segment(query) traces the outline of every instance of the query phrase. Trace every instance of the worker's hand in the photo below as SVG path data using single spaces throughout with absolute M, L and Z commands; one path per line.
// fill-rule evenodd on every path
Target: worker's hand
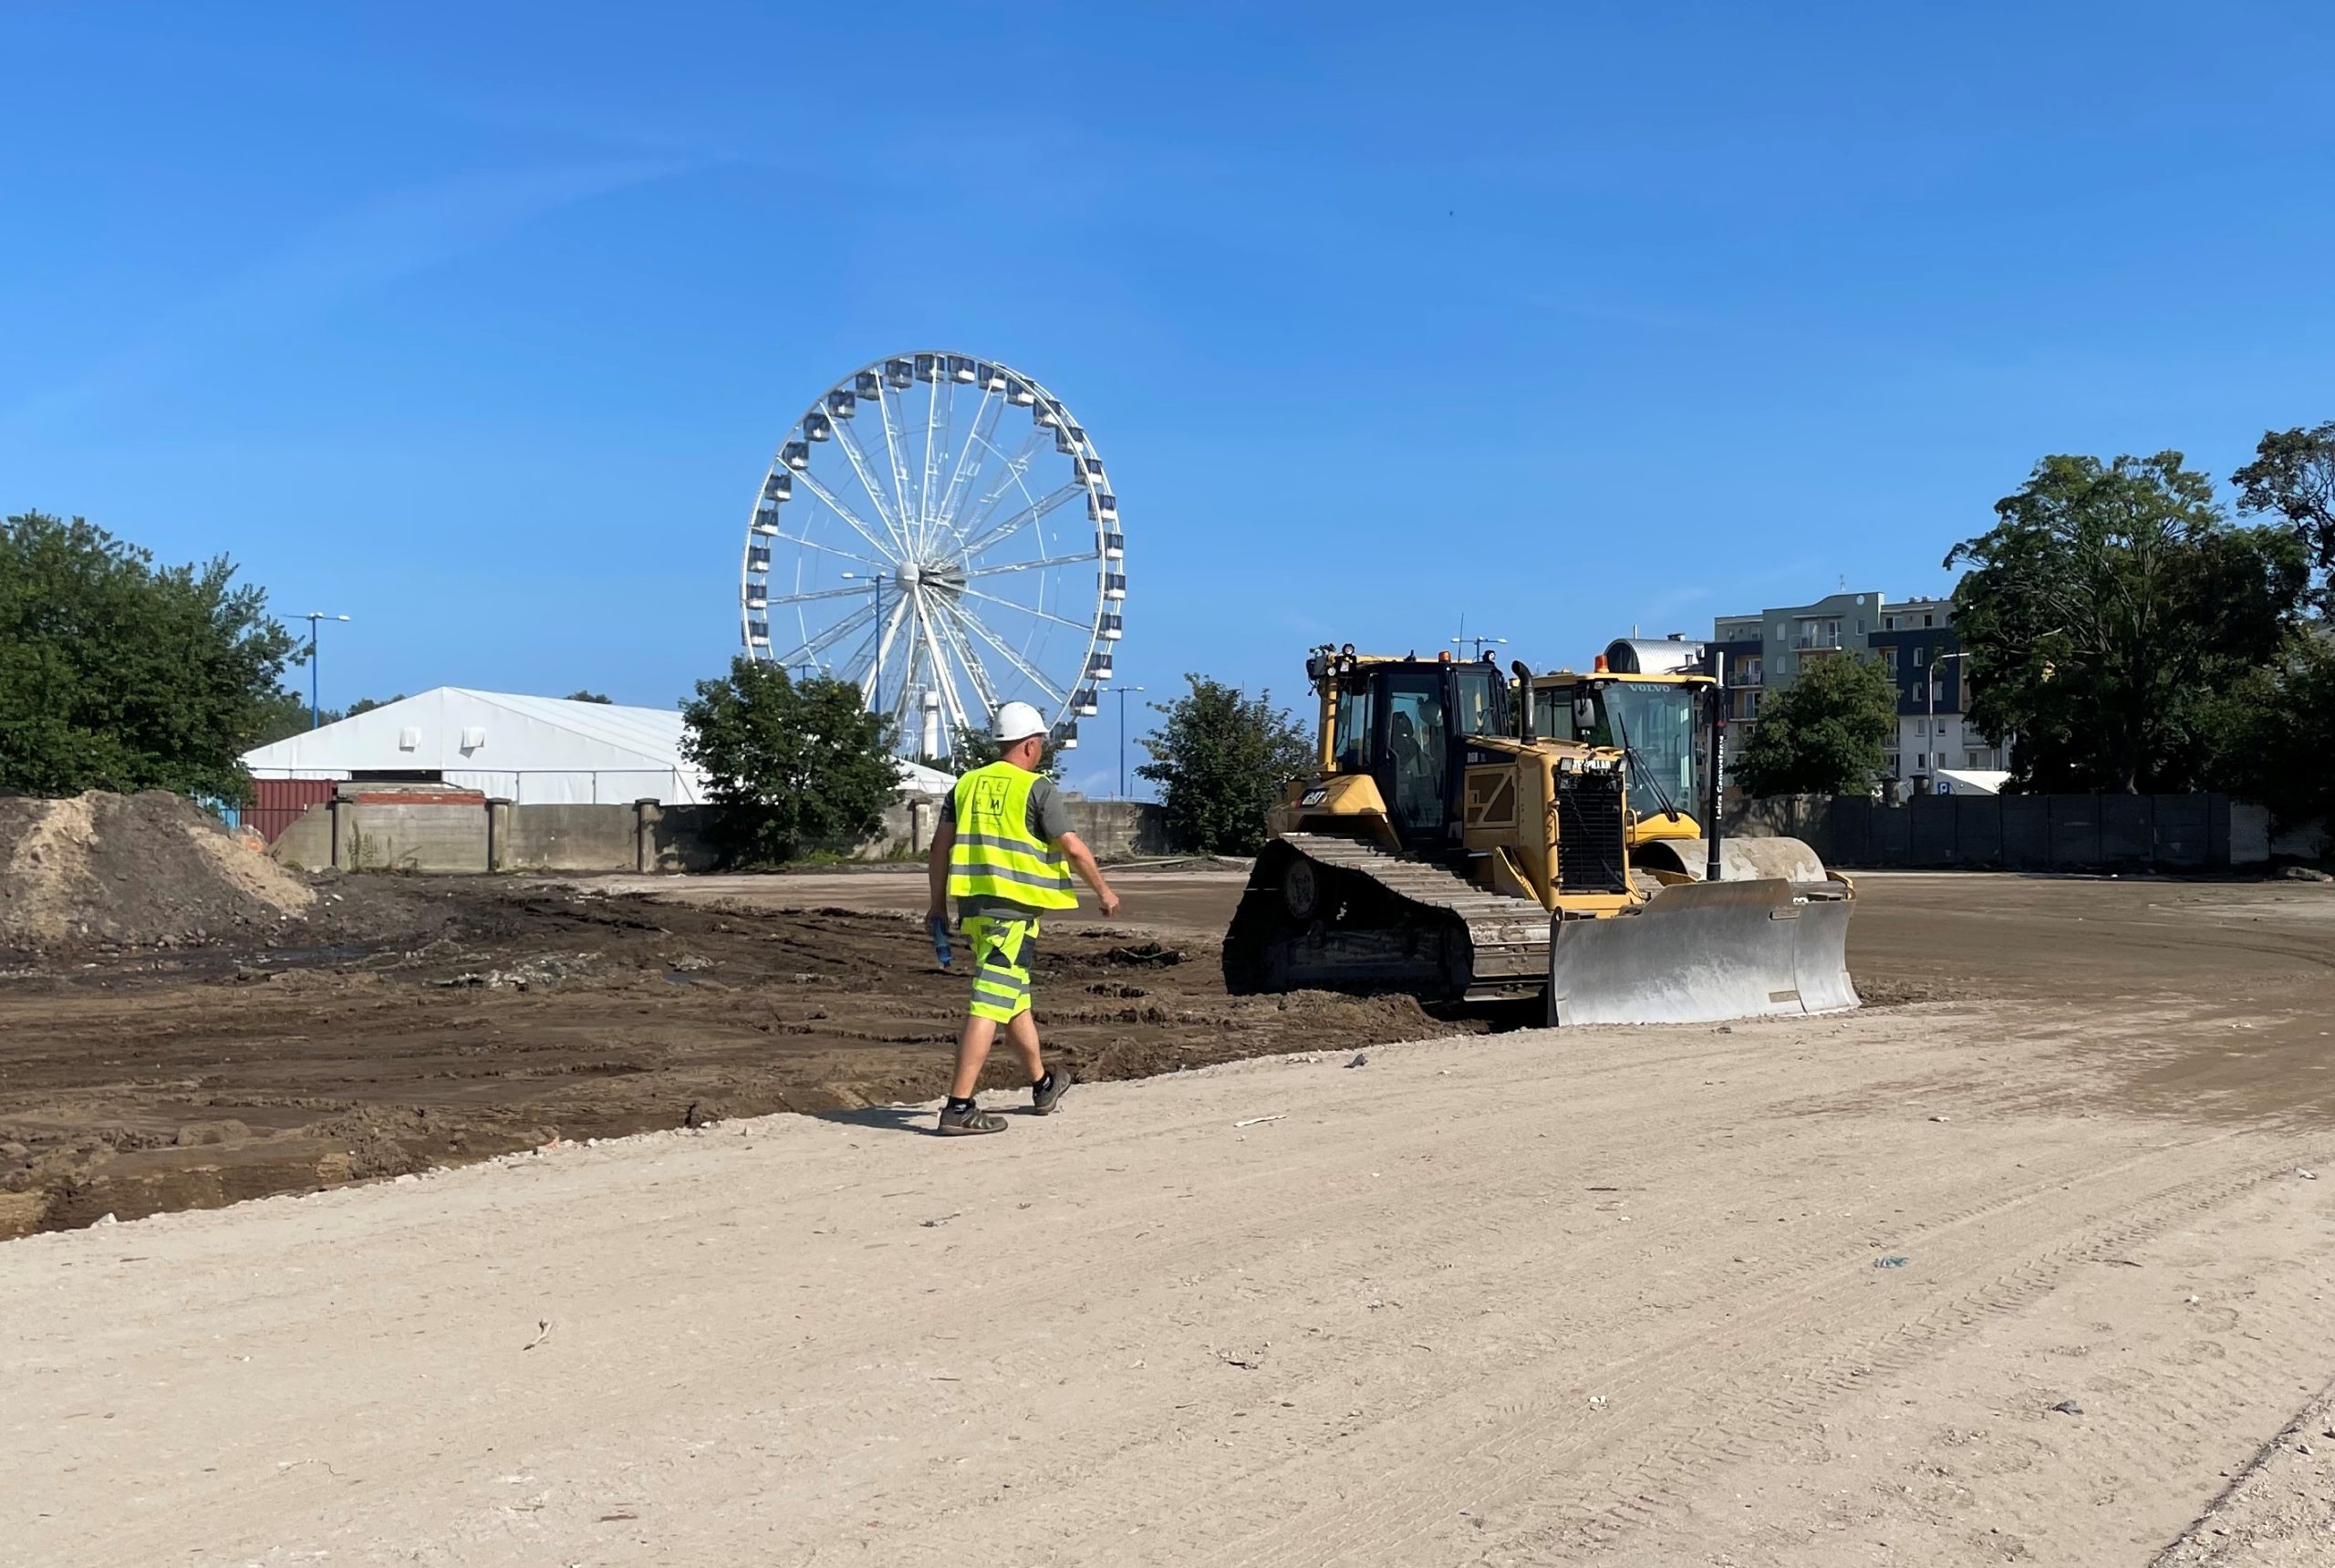
M 929 922 L 937 920 L 945 924 L 949 917 L 945 900 L 929 905 L 927 919 Z
M 1105 891 L 1100 897 L 1100 913 L 1105 920 L 1115 919 L 1119 909 L 1121 901 L 1115 892 Z

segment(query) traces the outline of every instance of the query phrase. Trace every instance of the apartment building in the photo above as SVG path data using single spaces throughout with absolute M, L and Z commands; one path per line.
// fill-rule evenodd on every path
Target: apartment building
M 1938 768 L 1990 772 L 2006 766 L 2001 751 L 1967 725 L 1963 653 L 1952 627 L 1951 599 L 1920 598 L 1892 602 L 1879 592 L 1842 591 L 1808 604 L 1715 618 L 1710 649 L 1726 656 L 1730 729 L 1726 757 L 1730 766 L 1759 719 L 1767 694 L 1781 690 L 1811 663 L 1850 653 L 1881 659 L 1898 686 L 1898 735 L 1887 763 L 1889 777 L 1901 781 L 1931 774 Z
M 1899 684 L 1898 744 L 1888 761 L 1891 776 L 1901 779 L 1932 775 L 1938 769 L 1985 772 L 2005 769 L 2004 753 L 1967 723 L 1967 687 L 1966 657 L 1952 626 L 1952 601 L 1941 598 L 1922 598 L 1882 605 L 1882 627 L 1870 638 L 1872 648 Z

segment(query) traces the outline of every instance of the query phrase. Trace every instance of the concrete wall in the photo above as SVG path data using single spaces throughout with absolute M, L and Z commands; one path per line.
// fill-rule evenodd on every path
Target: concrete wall
M 1935 795 L 1915 797 L 1903 806 L 1884 806 L 1859 797 L 1790 796 L 1752 802 L 1729 819 L 1728 832 L 1749 836 L 1781 836 L 1803 838 L 1832 866 L 1842 867 L 1950 867 L 2074 871 L 2102 870 L 2215 871 L 2265 865 L 2271 857 L 2267 810 L 2216 794 L 2151 795 Z
M 629 805 L 519 805 L 505 801 L 450 803 L 389 802 L 344 792 L 342 798 L 314 807 L 283 832 L 270 850 L 278 860 L 303 867 L 450 872 L 503 870 L 703 872 L 719 865 L 714 807 L 638 802 Z M 1166 854 L 1163 812 L 1154 804 L 1074 799 L 1068 803 L 1074 831 L 1104 859 Z M 945 798 L 907 797 L 886 809 L 877 836 L 863 844 L 827 846 L 863 861 L 922 856 L 949 806 Z
M 495 869 L 597 870 L 633 867 L 637 857 L 638 812 L 631 805 L 512 805 L 497 802 L 493 806 Z
M 331 805 L 337 822 L 335 865 L 343 869 L 465 872 L 488 870 L 488 815 L 482 803 L 455 805 L 361 803 L 340 800 Z
M 333 812 L 329 803 L 310 805 L 303 815 L 282 832 L 269 846 L 269 853 L 281 863 L 301 869 L 320 870 L 334 867 Z

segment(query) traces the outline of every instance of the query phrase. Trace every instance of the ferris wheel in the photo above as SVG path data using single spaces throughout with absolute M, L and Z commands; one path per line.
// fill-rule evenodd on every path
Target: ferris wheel
M 951 753 L 958 729 L 985 729 L 998 704 L 1022 700 L 1048 716 L 1053 740 L 1074 747 L 1079 719 L 1095 713 L 1122 631 L 1126 583 L 1117 503 L 1093 441 L 1064 404 L 1031 378 L 996 362 L 945 351 L 921 351 L 877 360 L 835 383 L 791 427 L 763 480 L 749 524 L 742 576 L 742 633 L 751 658 L 857 682 L 870 709 L 894 718 L 902 753 L 939 758 Z

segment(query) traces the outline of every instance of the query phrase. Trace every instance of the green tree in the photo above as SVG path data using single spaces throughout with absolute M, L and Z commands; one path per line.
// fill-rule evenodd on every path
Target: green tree
M 409 694 L 398 693 L 389 699 L 377 700 L 369 698 L 360 698 L 352 702 L 345 711 L 334 715 L 328 711 L 323 718 L 323 722 L 332 722 L 343 718 L 350 718 L 407 699 Z
M 612 700 L 605 695 L 593 692 L 587 690 L 580 690 L 567 695 L 566 701 L 585 702 L 604 705 L 612 705 Z
M 986 727 L 954 726 L 951 753 L 947 760 L 949 769 L 960 774 L 998 761 L 1001 750 Z M 1061 748 L 1057 741 L 1050 735 L 1043 750 L 1038 772 L 1043 776 L 1058 783 L 1062 775 Z M 926 759 L 928 765 L 941 765 L 937 760 Z
M 1897 721 L 1897 687 L 1880 662 L 1843 653 L 1804 665 L 1790 685 L 1765 700 L 1736 769 L 1737 784 L 1749 796 L 1801 794 L 1863 794 L 1882 776 Z
M 266 612 L 263 590 L 234 582 L 235 569 L 223 556 L 197 566 L 158 566 L 150 555 L 85 522 L 26 512 L 0 524 L 0 788 L 58 796 L 90 789 L 125 791 L 155 788 L 241 799 L 249 785 L 238 755 L 260 742 L 280 712 L 283 674 L 296 656 L 296 639 Z
M 2011 737 L 2010 770 L 2018 787 L 2038 791 L 2177 791 L 2214 786 L 2212 732 L 2228 732 L 2230 696 L 2288 648 L 2307 571 L 2302 544 L 2290 530 L 2234 527 L 2213 503 L 2211 481 L 2170 451 L 2149 458 L 2046 457 L 2018 492 L 1996 504 L 1996 527 L 1953 548 L 1945 564 L 1970 567 L 1956 589 L 1955 625 L 1969 655 L 1970 722 L 1998 744 Z
M 899 787 L 888 719 L 867 711 L 857 683 L 819 676 L 797 681 L 778 666 L 740 656 L 726 678 L 698 682 L 695 698 L 684 703 L 683 753 L 705 773 L 725 863 L 774 866 L 796 858 L 805 847 L 857 845 L 875 834 Z
M 311 728 L 332 723 L 346 716 L 338 710 L 322 709 L 312 722 L 308 698 L 301 692 L 281 688 L 267 697 L 263 704 L 264 719 L 256 730 L 254 746 L 264 746 L 308 732 Z M 305 659 L 305 649 L 295 655 L 295 661 Z
M 1154 760 L 1137 768 L 1138 775 L 1159 786 L 1168 837 L 1178 848 L 1196 853 L 1245 855 L 1255 853 L 1265 838 L 1265 814 L 1292 781 L 1313 770 L 1316 761 L 1312 737 L 1286 711 L 1273 708 L 1268 692 L 1251 700 L 1240 690 L 1193 673 L 1187 675 L 1190 691 L 1169 703 L 1148 704 L 1166 717 L 1155 733 L 1139 741 Z
M 2321 578 L 2316 598 L 2322 611 L 2335 617 L 2335 421 L 2313 428 L 2266 432 L 2257 445 L 2256 461 L 2233 472 L 2241 513 L 2280 516 L 2301 541 Z
M 2195 708 L 2202 783 L 2268 806 L 2278 822 L 2292 824 L 2318 818 L 2335 822 L 2335 770 L 2328 765 L 2335 752 L 2335 646 L 2307 628 L 2293 633 L 2276 658 L 2255 669 L 2236 672 L 2226 688 L 2208 695 Z

